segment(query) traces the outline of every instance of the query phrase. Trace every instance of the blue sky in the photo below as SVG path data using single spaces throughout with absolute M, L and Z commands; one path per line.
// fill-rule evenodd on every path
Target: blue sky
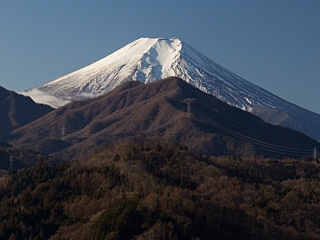
M 104 57 L 140 37 L 177 37 L 188 43 L 208 57 L 237 74 L 275 94 L 291 102 L 316 112 L 320 113 L 320 0 L 222 0 L 218 1 L 212 0 L 195 1 L 183 0 L 164 0 L 160 1 L 150 0 L 86 0 L 31 0 L 25 1 L 5 0 L 0 2 L 0 85 L 10 90 L 21 91 L 52 80 L 89 64 Z

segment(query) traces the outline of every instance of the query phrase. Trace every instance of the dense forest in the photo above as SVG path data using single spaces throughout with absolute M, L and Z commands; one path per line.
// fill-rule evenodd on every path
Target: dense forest
M 0 178 L 0 239 L 74 239 L 78 240 L 97 239 L 244 239 L 320 239 L 320 204 L 319 163 L 312 159 L 303 159 L 295 160 L 290 158 L 279 160 L 267 159 L 262 156 L 247 158 L 232 156 L 211 157 L 196 155 L 188 151 L 187 147 L 170 142 L 136 142 L 131 139 L 124 139 L 110 147 L 98 149 L 85 161 L 62 162 L 49 164 L 39 158 L 36 166 L 10 172 Z

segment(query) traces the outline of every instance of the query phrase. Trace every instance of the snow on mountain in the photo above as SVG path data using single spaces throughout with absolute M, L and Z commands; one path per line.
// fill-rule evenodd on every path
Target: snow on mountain
M 24 94 L 34 97 L 32 90 L 36 89 L 41 92 L 52 95 L 63 100 L 68 101 L 90 97 L 97 96 L 107 92 L 126 81 L 131 80 L 137 80 L 146 83 L 154 81 L 170 75 L 174 75 L 174 72 L 171 68 L 171 64 L 179 55 L 179 43 L 181 46 L 180 40 L 166 40 L 142 38 L 131 43 L 110 55 L 90 65 L 79 70 L 27 91 Z
M 313 114 L 313 119 L 318 119 L 319 115 L 299 107 L 286 101 L 240 77 L 211 60 L 186 43 L 176 38 L 167 39 L 161 38 L 140 38 L 102 59 L 83 68 L 54 80 L 31 89 L 22 94 L 32 97 L 36 101 L 57 107 L 70 101 L 97 96 L 110 91 L 117 86 L 127 81 L 134 80 L 148 83 L 171 76 L 179 77 L 194 86 L 206 92 L 231 105 L 256 114 L 260 116 L 266 115 L 264 110 L 268 109 L 268 121 L 274 123 L 279 120 L 272 120 L 273 115 L 283 114 L 282 111 L 287 113 L 285 121 L 289 122 L 286 125 L 301 130 L 301 123 L 292 123 L 291 116 L 299 114 L 301 119 L 309 114 Z M 320 131 L 315 138 L 320 139 Z M 255 109 L 262 106 L 265 109 Z M 307 130 L 311 132 L 314 130 Z
M 278 98 L 272 94 L 236 75 L 229 71 L 203 55 L 188 44 L 181 41 L 177 38 L 166 39 L 160 38 L 140 38 L 108 56 L 92 64 L 81 69 L 27 91 L 23 93 L 30 96 L 36 101 L 52 105 L 52 103 L 46 101 L 46 98 L 36 98 L 40 94 L 61 99 L 60 104 L 64 104 L 69 101 L 91 97 L 100 95 L 109 91 L 126 81 L 131 80 L 135 80 L 146 83 L 172 76 L 180 77 L 189 83 L 208 93 L 212 94 L 222 100 L 232 105 L 248 111 L 255 105 L 266 105 L 276 108 L 283 104 L 283 100 Z
M 24 92 L 20 92 L 21 95 L 28 96 L 32 97 L 33 101 L 37 102 L 38 103 L 43 103 L 50 106 L 54 108 L 57 108 L 66 104 L 70 102 L 71 101 L 61 99 L 56 97 L 55 96 L 48 93 L 46 93 L 35 88 L 34 88 Z

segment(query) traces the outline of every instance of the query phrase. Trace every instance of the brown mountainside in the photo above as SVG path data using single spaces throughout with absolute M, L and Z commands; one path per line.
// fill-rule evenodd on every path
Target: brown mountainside
M 127 82 L 103 96 L 85 101 L 71 103 L 46 115 L 39 119 L 13 132 L 13 144 L 20 146 L 33 145 L 37 150 L 52 153 L 60 152 L 69 157 L 76 156 L 80 157 L 89 152 L 94 147 L 112 142 L 123 137 L 134 136 L 141 138 L 150 137 L 162 137 L 187 145 L 190 149 L 199 153 L 213 155 L 224 155 L 237 154 L 242 155 L 263 154 L 275 157 L 282 157 L 286 155 L 299 156 L 312 154 L 313 147 L 320 146 L 317 142 L 301 133 L 291 129 L 267 124 L 257 117 L 249 113 L 227 105 L 214 97 L 199 90 L 178 78 L 169 78 L 146 85 L 135 81 Z
M 53 110 L 53 108 L 42 104 L 38 104 L 33 101 L 30 97 L 26 97 L 18 94 L 12 91 L 7 90 L 0 86 L 0 140 L 4 140 L 7 134 L 11 131 L 15 129 L 25 125 L 35 120 Z

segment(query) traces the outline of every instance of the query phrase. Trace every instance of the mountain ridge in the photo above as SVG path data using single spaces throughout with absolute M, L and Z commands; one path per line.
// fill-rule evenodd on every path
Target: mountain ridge
M 54 109 L 50 107 L 42 104 L 38 104 L 33 101 L 30 97 L 23 96 L 12 91 L 6 89 L 0 86 L 0 139 L 5 140 L 8 134 L 13 130 L 29 123 L 44 115 Z
M 17 146 L 34 145 L 38 151 L 48 153 L 56 153 L 62 151 L 64 156 L 73 156 L 96 147 L 102 144 L 110 144 L 119 139 L 127 137 L 158 137 L 181 143 L 198 153 L 212 155 L 252 155 L 262 153 L 272 156 L 283 157 L 286 153 L 295 155 L 301 153 L 300 157 L 306 153 L 303 149 L 307 149 L 309 157 L 315 147 L 320 146 L 316 141 L 292 129 L 268 124 L 252 114 L 233 107 L 202 91 L 192 86 L 181 79 L 173 77 L 147 84 L 143 84 L 137 81 L 129 81 L 117 87 L 110 92 L 97 98 L 73 102 L 68 104 L 25 126 L 14 131 L 14 139 L 12 143 Z M 189 109 L 187 102 L 192 99 Z M 291 148 L 295 148 L 298 152 L 292 151 Z
M 97 96 L 110 91 L 116 87 L 126 81 L 136 80 L 144 83 L 148 83 L 168 77 L 173 76 L 179 77 L 194 86 L 205 92 L 213 95 L 219 99 L 231 105 L 253 113 L 263 118 L 270 123 L 276 123 L 296 129 L 305 133 L 317 140 L 320 140 L 320 115 L 302 108 L 283 99 L 244 79 L 228 70 L 205 56 L 188 44 L 176 38 L 167 39 L 163 38 L 141 38 L 132 42 L 115 52 L 98 61 L 76 71 L 31 89 L 23 94 L 32 96 L 35 94 L 43 93 L 62 100 L 63 105 L 69 101 L 82 99 Z M 287 113 L 288 117 L 281 121 L 281 116 L 274 113 L 272 119 L 265 117 L 266 113 L 274 110 Z M 265 107 L 262 113 L 260 106 Z M 314 126 L 311 130 L 309 126 Z

